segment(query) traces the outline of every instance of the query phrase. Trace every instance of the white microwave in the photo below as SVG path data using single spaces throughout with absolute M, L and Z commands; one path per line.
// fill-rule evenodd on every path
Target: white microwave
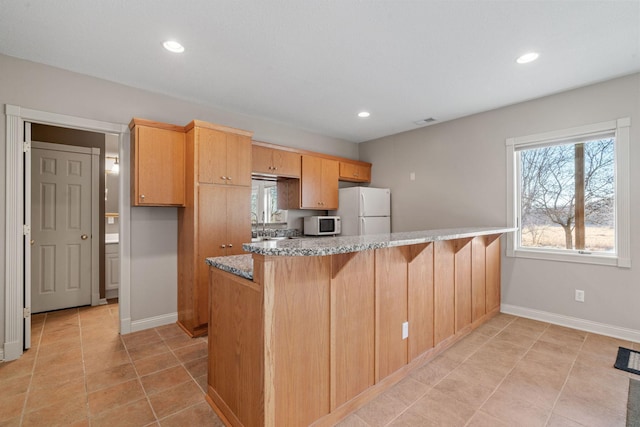
M 309 216 L 304 218 L 304 235 L 335 235 L 340 234 L 341 230 L 340 216 Z

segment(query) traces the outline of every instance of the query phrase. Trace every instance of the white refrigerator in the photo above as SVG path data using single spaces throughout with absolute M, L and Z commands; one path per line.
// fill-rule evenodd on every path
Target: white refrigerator
M 339 189 L 339 210 L 333 211 L 332 215 L 338 215 L 341 219 L 341 235 L 361 235 L 391 233 L 391 214 L 390 189 L 363 187 L 351 187 Z

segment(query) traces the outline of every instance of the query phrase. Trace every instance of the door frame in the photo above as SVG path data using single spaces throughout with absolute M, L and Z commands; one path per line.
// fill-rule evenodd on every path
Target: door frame
M 127 125 L 100 121 L 25 108 L 15 105 L 5 104 L 6 128 L 6 145 L 5 170 L 6 177 L 5 210 L 5 331 L 3 347 L 0 360 L 14 360 L 22 356 L 24 344 L 24 298 L 25 282 L 24 229 L 25 162 L 31 163 L 30 153 L 24 151 L 24 123 L 29 122 L 96 132 L 116 134 L 119 139 L 119 153 L 121 168 L 119 211 L 120 257 L 121 261 L 119 299 L 120 332 L 123 334 L 131 331 L 130 303 L 130 220 L 129 181 L 121 171 L 129 170 L 129 130 Z
M 106 304 L 106 298 L 100 298 L 99 293 L 99 221 L 95 221 L 99 216 L 99 171 L 100 149 L 96 147 L 83 147 L 63 144 L 34 141 L 29 137 L 25 140 L 31 143 L 31 148 L 27 154 L 30 159 L 33 148 L 85 154 L 90 156 L 91 172 L 91 209 L 91 273 L 90 300 L 92 306 Z M 24 217 L 31 232 L 31 196 L 32 186 L 30 169 L 31 165 L 31 158 L 27 164 L 25 160 L 25 197 L 25 213 Z M 31 246 L 27 243 L 30 237 L 25 235 L 24 249 L 25 263 L 24 273 L 25 277 L 25 302 L 31 302 L 32 296 L 27 299 L 31 277 Z M 30 343 L 26 338 L 28 334 L 28 320 L 25 324 L 25 348 L 30 348 Z

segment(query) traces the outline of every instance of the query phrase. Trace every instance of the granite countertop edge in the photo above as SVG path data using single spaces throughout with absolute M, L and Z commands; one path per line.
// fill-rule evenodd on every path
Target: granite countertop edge
M 466 228 L 445 229 L 360 236 L 346 236 L 294 239 L 243 244 L 243 248 L 249 254 L 206 258 L 205 262 L 209 265 L 249 280 L 253 280 L 253 262 L 252 253 L 269 256 L 323 256 L 377 249 L 425 243 L 436 241 L 470 238 L 477 236 L 499 234 L 515 231 L 517 228 L 501 227 L 470 227 Z

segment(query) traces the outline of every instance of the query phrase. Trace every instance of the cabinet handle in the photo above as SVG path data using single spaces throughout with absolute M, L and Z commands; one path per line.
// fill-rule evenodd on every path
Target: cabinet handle
M 228 177 L 224 176 L 219 177 L 223 180 L 227 180 L 227 178 Z
M 233 247 L 233 244 L 228 244 L 228 247 L 231 248 Z
M 223 249 L 227 246 L 223 244 L 222 246 L 221 244 L 221 248 L 223 248 Z
M 233 179 L 230 177 L 225 178 L 230 181 L 231 180 Z
M 143 200 L 145 199 L 145 195 L 143 194 L 139 196 L 141 197 L 140 198 Z

